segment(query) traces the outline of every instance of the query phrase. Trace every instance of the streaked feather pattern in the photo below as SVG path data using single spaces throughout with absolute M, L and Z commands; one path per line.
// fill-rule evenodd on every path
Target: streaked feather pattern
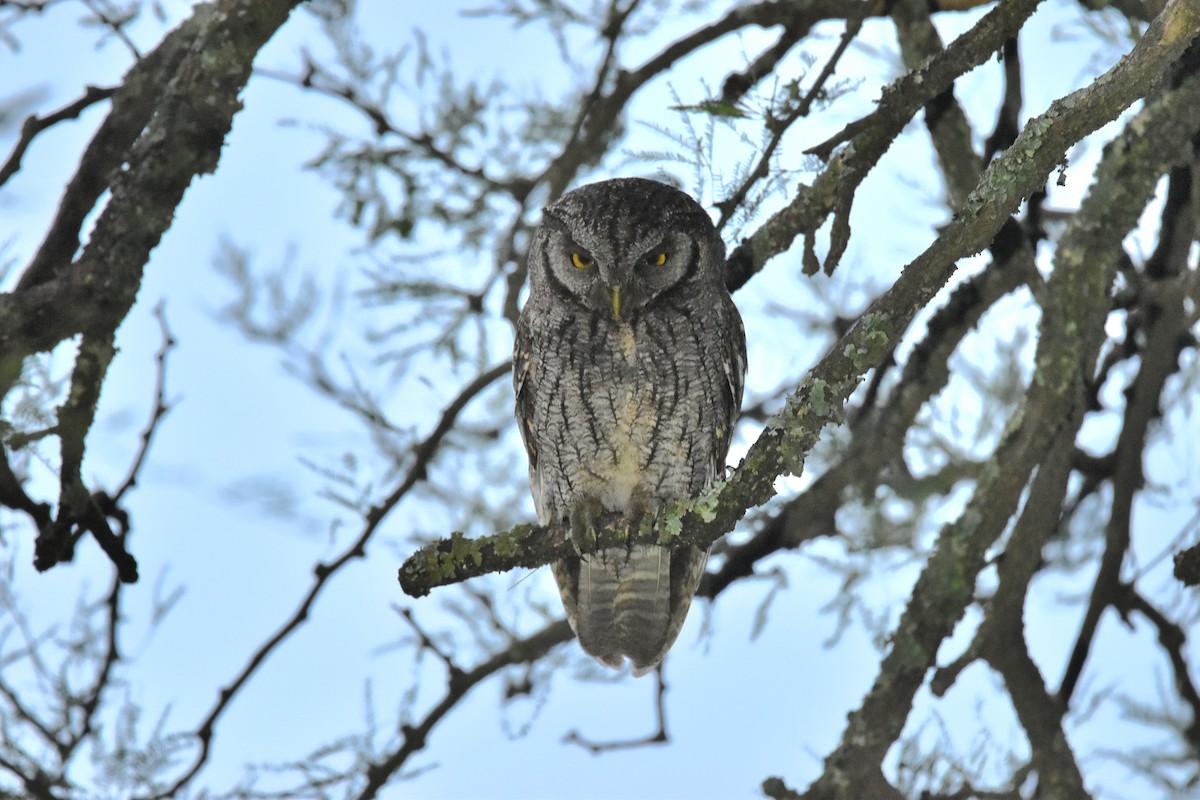
M 670 499 L 697 494 L 724 472 L 725 460 L 741 400 L 746 358 L 742 323 L 723 283 L 724 248 L 707 215 L 690 197 L 661 183 L 623 178 L 582 187 L 548 208 L 531 244 L 529 264 L 531 291 L 518 323 L 514 357 L 516 413 L 529 456 L 531 488 L 541 524 L 570 519 L 572 535 L 582 540 L 601 514 L 619 511 L 635 526 L 643 514 L 654 514 Z M 640 545 L 561 560 L 552 566 L 566 612 L 584 650 L 605 664 L 619 668 L 628 657 L 636 674 L 644 674 L 660 663 L 681 629 L 708 555 L 694 547 L 668 548 Z M 615 286 L 625 301 L 611 300 Z

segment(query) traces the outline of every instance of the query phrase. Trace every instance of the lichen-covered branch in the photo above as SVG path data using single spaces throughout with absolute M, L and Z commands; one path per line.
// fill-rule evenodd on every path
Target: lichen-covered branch
M 905 74 L 884 92 L 876 112 L 856 122 L 829 141 L 810 150 L 830 160 L 828 166 L 811 185 L 803 188 L 788 206 L 778 212 L 730 255 L 731 281 L 738 285 L 760 269 L 768 259 L 790 247 L 797 236 L 805 234 L 805 271 L 814 274 L 818 266 L 812 234 L 833 214 L 830 248 L 825 261 L 826 272 L 833 271 L 849 239 L 849 213 L 855 190 L 915 114 L 926 104 L 947 90 L 960 75 L 982 63 L 1019 29 L 1041 0 L 1013 0 L 997 5 L 972 28 L 919 69 Z M 845 140 L 850 143 L 834 155 L 832 148 Z
M 175 209 L 193 178 L 214 170 L 256 54 L 302 0 L 224 0 L 211 6 L 201 5 L 181 28 L 193 34 L 186 42 L 170 35 L 160 50 L 162 58 L 145 60 L 162 71 L 150 76 L 136 67 L 131 72 L 133 91 L 119 102 L 115 98 L 111 125 L 102 126 L 65 199 L 52 234 L 14 293 L 0 295 L 0 376 L 11 380 L 24 356 L 48 350 L 65 339 L 83 332 L 117 328 L 133 304 L 146 260 L 174 218 Z M 112 194 L 79 258 L 68 266 L 62 260 L 75 250 L 79 225 L 106 188 Z M 112 167 L 124 163 L 128 164 L 104 183 Z
M 1016 416 L 961 518 L 943 530 L 895 631 L 875 684 L 859 709 L 851 713 L 842 742 L 826 761 L 826 771 L 803 796 L 813 799 L 862 797 L 861 788 L 877 783 L 884 755 L 901 733 L 916 692 L 933 664 L 938 647 L 951 632 L 974 597 L 975 579 L 984 565 L 984 556 L 1014 513 L 1029 475 L 1044 458 L 1053 441 L 1070 442 L 1080 421 L 1084 382 L 1092 375 L 1109 306 L 1108 293 L 1124 234 L 1134 226 L 1160 175 L 1177 159 L 1200 125 L 1193 112 L 1200 99 L 1200 77 L 1193 77 L 1174 92 L 1148 106 L 1129 123 L 1123 135 L 1107 150 L 1094 184 L 1058 248 L 1047 292 L 1036 359 L 1036 372 L 1022 411 Z M 1066 798 L 1077 784 L 1063 768 L 1055 770 Z M 1059 758 L 1050 763 L 1057 768 L 1063 764 Z
M 945 387 L 950 378 L 949 359 L 962 340 L 996 301 L 1020 286 L 1039 280 L 1029 248 L 1023 246 L 1003 261 L 994 262 L 977 275 L 957 287 L 946 302 L 927 323 L 925 337 L 908 356 L 895 389 L 874 408 L 866 408 L 851 425 L 853 437 L 835 462 L 801 493 L 790 499 L 747 540 L 726 549 L 718 571 L 705 577 L 697 594 L 713 598 L 735 581 L 751 574 L 759 561 L 780 550 L 794 548 L 815 537 L 835 534 L 834 517 L 846 487 L 877 481 L 885 468 L 901 457 L 907 433 L 925 403 Z
M 113 94 L 112 110 L 87 149 L 42 246 L 11 293 L 0 295 L 0 386 L 7 387 L 19 374 L 25 357 L 48 350 L 69 337 L 82 334 L 70 394 L 59 411 L 57 432 L 61 442 L 61 495 L 56 519 L 40 525 L 36 562 L 41 570 L 71 558 L 78 532 L 89 530 L 117 567 L 123 581 L 137 580 L 136 562 L 126 551 L 81 479 L 84 445 L 114 347 L 115 331 L 131 310 L 150 254 L 172 222 L 176 208 L 194 177 L 214 170 L 256 54 L 301 0 L 250 1 L 227 0 L 213 5 L 202 5 L 150 55 L 131 69 L 122 87 Z M 83 222 L 105 190 L 111 193 L 80 256 L 72 264 Z
M 56 519 L 40 528 L 36 543 L 35 566 L 42 571 L 72 559 L 77 538 L 85 531 L 90 533 L 113 563 L 122 582 L 133 583 L 138 579 L 137 563 L 111 528 L 105 514 L 85 486 L 81 472 L 87 434 L 91 427 L 108 367 L 116 351 L 113 340 L 114 330 L 85 335 L 81 339 L 67 399 L 59 409 L 57 431 L 61 445 L 60 496 Z
M 1060 429 L 1031 483 L 1030 492 L 998 567 L 999 586 L 987 610 L 987 615 L 973 646 L 1003 678 L 1019 721 L 1031 744 L 1031 762 L 1037 773 L 1039 795 L 1051 800 L 1068 800 L 1088 797 L 1079 768 L 1062 726 L 1062 716 L 1047 687 L 1041 671 L 1030 655 L 1024 634 L 1024 608 L 1029 584 L 1042 562 L 1042 548 L 1046 539 L 1056 528 L 1063 498 L 1067 490 L 1073 444 L 1083 410 L 1081 395 L 1076 398 L 1073 414 Z
M 877 480 L 882 470 L 899 458 L 908 430 L 926 401 L 943 389 L 950 375 L 948 360 L 962 339 L 997 300 L 1022 285 L 1037 285 L 1042 281 L 1034 266 L 1032 248 L 1026 244 L 1016 221 L 1008 220 L 991 245 L 995 261 L 955 290 L 948 301 L 929 321 L 925 339 L 916 346 L 905 363 L 898 385 L 876 408 L 865 403 L 861 414 L 851 424 L 853 440 L 838 456 L 838 460 L 799 495 L 791 499 L 747 540 L 724 551 L 719 572 L 705 576 L 698 593 L 713 598 L 733 582 L 752 573 L 756 562 L 781 549 L 794 548 L 813 537 L 835 534 L 834 517 L 846 487 Z M 978 181 L 981 170 L 980 158 L 972 148 L 972 131 L 950 88 L 925 105 L 924 120 L 947 182 L 951 209 L 959 208 Z M 906 65 L 914 69 L 943 50 L 931 20 L 927 3 L 903 0 L 890 8 Z M 878 383 L 883 369 L 875 371 Z
M 1137 375 L 1125 393 L 1127 400 L 1123 422 L 1113 454 L 1111 507 L 1105 533 L 1105 547 L 1080 629 L 1063 677 L 1058 699 L 1064 709 L 1068 707 L 1085 664 L 1103 612 L 1116 602 L 1121 592 L 1121 571 L 1130 545 L 1135 496 L 1144 485 L 1143 458 L 1150 425 L 1160 418 L 1160 398 L 1168 379 L 1179 369 L 1179 351 L 1190 338 L 1188 333 L 1191 323 L 1186 312 L 1187 300 L 1183 284 L 1176 280 L 1173 292 L 1144 293 L 1145 340 L 1159 345 L 1144 348 L 1140 358 Z M 1147 265 L 1147 273 L 1160 281 L 1160 285 L 1170 285 L 1170 279 L 1186 269 L 1187 252 L 1194 238 L 1195 211 L 1188 202 L 1180 209 L 1167 205 L 1158 249 Z M 1194 77 L 1173 93 L 1183 102 L 1187 102 L 1188 88 L 1198 80 Z M 1195 152 L 1190 152 L 1189 168 L 1195 157 Z
M 1073 441 L 1083 407 L 1081 393 L 1075 400 L 1073 414 L 1051 442 L 1031 484 L 1029 494 L 997 565 L 999 586 L 986 605 L 986 616 L 966 653 L 949 666 L 937 670 L 931 680 L 931 692 L 942 697 L 965 668 L 982 657 L 1002 676 L 1019 720 L 1032 746 L 1031 763 L 1037 773 L 1039 792 L 1055 798 L 1087 797 L 1077 764 L 1062 727 L 1062 715 L 1047 688 L 1040 670 L 1029 654 L 1024 634 L 1024 610 L 1029 584 L 1042 564 L 1043 544 L 1056 529 L 1072 466 Z M 1011 785 L 1019 785 L 1019 776 L 1015 775 Z

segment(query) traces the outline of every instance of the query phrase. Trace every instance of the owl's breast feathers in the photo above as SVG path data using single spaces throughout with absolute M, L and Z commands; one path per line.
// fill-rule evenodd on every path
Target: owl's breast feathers
M 654 508 L 669 500 L 697 492 L 709 484 L 724 460 L 740 390 L 731 377 L 740 374 L 740 365 L 725 364 L 726 358 L 703 341 L 685 313 L 662 313 L 629 320 L 588 320 L 565 326 L 550 318 L 535 324 L 524 314 L 519 325 L 514 358 L 514 385 L 518 418 L 533 472 L 540 475 L 547 517 L 564 517 L 579 493 L 597 496 L 607 512 L 627 512 L 635 492 L 650 499 Z
M 626 513 L 633 523 L 641 513 L 656 513 L 665 501 L 699 492 L 722 472 L 733 426 L 740 405 L 745 358 L 741 321 L 727 297 L 703 320 L 682 309 L 618 321 L 521 314 L 514 353 L 514 384 L 517 416 L 530 461 L 531 488 L 541 524 L 571 518 L 573 527 L 586 527 L 588 516 L 602 511 Z M 599 660 L 618 668 L 628 656 L 637 675 L 649 671 L 660 662 L 680 631 L 708 555 L 695 547 L 640 546 L 559 561 L 553 567 L 569 619 L 584 649 Z M 734 332 L 727 339 L 704 336 L 704 325 Z

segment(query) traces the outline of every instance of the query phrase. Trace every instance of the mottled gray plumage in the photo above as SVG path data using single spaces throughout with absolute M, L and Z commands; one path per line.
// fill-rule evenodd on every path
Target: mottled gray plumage
M 617 179 L 589 185 L 568 193 L 547 209 L 530 245 L 529 262 L 530 295 L 518 322 L 514 362 L 516 413 L 529 456 L 532 492 L 541 524 L 568 519 L 577 542 L 586 538 L 604 512 L 622 512 L 634 523 L 645 513 L 656 514 L 668 500 L 697 494 L 724 473 L 726 455 L 741 401 L 746 357 L 743 324 L 723 282 L 724 246 L 705 211 L 687 195 L 662 183 L 640 179 Z M 640 676 L 660 663 L 681 629 L 708 555 L 693 547 L 638 546 L 561 560 L 552 567 L 567 615 L 583 649 L 608 666 L 620 667 L 627 656 Z

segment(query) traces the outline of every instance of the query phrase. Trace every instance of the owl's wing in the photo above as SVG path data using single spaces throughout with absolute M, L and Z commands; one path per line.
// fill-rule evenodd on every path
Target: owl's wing
M 519 425 L 519 429 L 528 455 L 531 475 L 537 468 L 537 444 L 534 429 L 534 396 L 533 361 L 531 349 L 531 334 L 523 316 L 518 320 L 514 345 L 513 364 L 513 380 L 515 396 L 515 412 Z
M 740 316 L 731 300 L 726 297 L 726 303 L 722 304 L 719 311 L 727 319 L 720 328 L 730 333 L 722 340 L 721 363 L 725 378 L 725 388 L 728 394 L 723 407 L 727 415 L 716 432 L 717 444 L 713 452 L 713 477 L 723 478 L 725 474 L 725 461 L 735 425 L 740 415 L 744 386 L 744 378 L 747 366 L 747 354 L 744 327 Z
M 513 378 L 515 397 L 515 414 L 528 457 L 531 492 L 539 523 L 545 525 L 549 523 L 552 515 L 542 488 L 539 467 L 535 416 L 536 392 L 535 361 L 533 357 L 532 335 L 523 315 L 518 320 L 514 345 L 513 368 Z

